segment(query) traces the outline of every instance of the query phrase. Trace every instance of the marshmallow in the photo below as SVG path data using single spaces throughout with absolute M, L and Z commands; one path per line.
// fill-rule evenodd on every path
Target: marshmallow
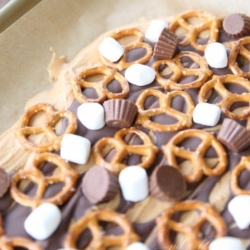
M 221 110 L 218 106 L 214 104 L 204 103 L 198 103 L 195 108 L 193 112 L 193 121 L 198 124 L 201 124 L 207 126 L 215 126 L 219 121 L 221 114 Z
M 151 42 L 157 42 L 163 30 L 163 29 L 167 27 L 167 23 L 165 21 L 159 20 L 152 20 L 145 34 L 146 39 L 147 39 Z
M 31 212 L 24 222 L 24 227 L 27 233 L 35 239 L 38 240 L 44 240 L 50 237 L 55 231 L 58 227 L 61 221 L 61 212 L 59 208 L 55 205 L 51 203 L 44 203 L 38 207 Z
M 224 45 L 220 43 L 216 42 L 209 44 L 206 47 L 204 54 L 206 60 L 209 65 L 210 66 L 214 68 L 224 68 L 226 67 L 228 63 L 228 59 L 226 49 Z
M 150 250 L 146 245 L 140 242 L 135 242 L 131 244 L 125 249 L 128 250 Z
M 120 58 L 124 53 L 124 49 L 119 42 L 118 43 L 115 39 L 111 37 L 106 37 L 99 46 L 99 50 L 100 54 L 108 60 L 112 62 L 115 62 L 119 60 Z
M 250 195 L 241 195 L 234 197 L 229 203 L 228 205 L 228 209 L 230 213 L 234 219 L 239 229 L 243 230 L 248 228 L 250 224 L 250 212 L 249 214 L 250 208 Z
M 148 179 L 147 172 L 142 167 L 136 166 L 130 166 L 128 167 L 123 169 L 120 173 L 118 179 L 121 189 L 123 196 L 126 200 L 136 202 L 140 201 L 144 199 L 148 196 L 149 191 L 148 186 Z
M 212 241 L 209 246 L 209 250 L 246 250 L 246 249 L 240 240 L 240 239 L 232 237 L 221 237 L 223 238 L 218 238 Z
M 63 136 L 63 138 L 61 144 L 60 156 L 64 159 L 78 164 L 83 164 L 87 163 L 90 153 L 91 146 L 91 142 L 87 139 L 83 137 L 77 135 L 71 134 L 67 134 Z
M 133 64 L 127 68 L 125 72 L 125 76 L 126 80 L 132 84 L 139 86 L 144 86 L 149 84 L 153 82 L 155 78 L 155 71 L 150 67 L 145 65 L 139 64 Z
M 104 127 L 105 125 L 105 120 L 104 113 L 105 115 L 104 109 L 102 105 L 98 103 L 84 103 L 78 107 L 77 112 L 77 116 L 80 121 L 84 126 L 90 130 L 98 130 Z

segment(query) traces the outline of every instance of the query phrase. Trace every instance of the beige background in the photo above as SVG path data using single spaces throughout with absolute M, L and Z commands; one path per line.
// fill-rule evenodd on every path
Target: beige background
M 169 16 L 184 11 L 194 9 L 204 9 L 218 15 L 236 12 L 244 13 L 250 15 L 250 1 L 246 0 L 228 0 L 224 1 L 212 0 L 174 0 L 135 0 L 131 1 L 115 0 L 43 0 L 30 11 L 6 30 L 0 36 L 0 111 L 1 117 L 0 130 L 0 134 L 6 130 L 19 118 L 23 111 L 26 101 L 37 93 L 44 89 L 48 89 L 52 87 L 52 83 L 48 82 L 48 74 L 46 69 L 52 56 L 52 52 L 49 50 L 50 46 L 54 48 L 58 56 L 65 55 L 68 61 L 72 59 L 80 49 L 86 46 L 100 34 L 112 28 L 144 18 L 148 19 Z

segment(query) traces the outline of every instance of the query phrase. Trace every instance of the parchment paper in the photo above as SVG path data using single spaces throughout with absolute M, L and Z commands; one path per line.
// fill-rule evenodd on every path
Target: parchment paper
M 236 12 L 250 14 L 250 1 L 244 0 L 227 0 L 223 1 L 213 0 L 206 1 L 194 0 L 146 0 L 135 0 L 131 1 L 117 0 L 44 0 L 35 7 L 0 35 L 0 112 L 1 116 L 0 135 L 16 122 L 22 113 L 23 113 L 26 101 L 37 93 L 44 89 L 50 89 L 53 83 L 48 81 L 48 73 L 46 69 L 52 56 L 52 53 L 49 48 L 53 47 L 58 56 L 65 55 L 69 62 L 79 51 L 102 33 L 108 30 L 125 24 L 134 22 L 142 18 L 150 19 L 164 17 L 188 10 L 195 9 L 201 9 L 213 12 L 218 15 L 225 15 Z

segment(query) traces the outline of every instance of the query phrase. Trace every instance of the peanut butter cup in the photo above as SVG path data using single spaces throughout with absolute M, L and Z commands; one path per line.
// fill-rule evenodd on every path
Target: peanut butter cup
M 158 58 L 161 59 L 172 59 L 177 49 L 179 41 L 178 37 L 171 31 L 169 29 L 165 28 L 162 32 L 157 43 L 155 45 L 153 53 L 153 56 Z
M 184 178 L 178 169 L 175 168 L 170 166 L 164 165 L 160 166 L 157 166 L 153 172 L 150 178 L 150 192 L 153 197 L 157 199 L 162 201 L 166 201 L 177 200 L 183 197 L 186 191 L 186 183 Z
M 2 168 L 0 168 L 0 197 L 2 197 L 7 191 L 10 185 L 10 179 L 6 171 Z
M 250 33 L 250 18 L 243 14 L 235 13 L 226 17 L 223 21 L 223 28 L 227 35 L 235 37 L 246 35 L 249 35 Z
M 108 126 L 122 128 L 127 128 L 131 126 L 137 114 L 138 109 L 136 105 L 132 102 L 127 100 L 121 99 L 113 99 L 111 100 L 105 101 L 103 105 L 105 110 L 105 121 Z
M 245 127 L 239 124 L 235 121 L 231 119 L 227 118 L 226 117 L 223 122 L 220 130 L 217 136 L 217 139 L 221 142 L 228 148 L 232 150 L 232 151 L 239 152 L 246 148 L 246 147 L 250 145 L 250 134 Z
M 108 201 L 114 198 L 117 193 L 119 189 L 118 177 L 109 172 L 104 168 L 99 166 L 95 166 L 88 170 L 88 171 L 85 175 L 82 182 L 82 191 L 91 203 L 96 204 L 102 202 Z

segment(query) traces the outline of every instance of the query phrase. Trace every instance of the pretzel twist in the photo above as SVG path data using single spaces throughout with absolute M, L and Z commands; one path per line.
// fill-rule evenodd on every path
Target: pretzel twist
M 89 102 L 94 102 L 103 103 L 107 99 L 122 99 L 127 97 L 129 93 L 129 85 L 127 81 L 117 70 L 113 68 L 103 67 L 96 67 L 92 68 L 88 68 L 82 71 L 79 76 L 74 80 L 76 81 L 71 82 L 71 86 L 73 91 L 74 96 L 78 101 L 82 103 Z M 112 80 L 116 80 L 119 82 L 123 92 L 118 93 L 114 93 L 109 91 L 107 87 Z M 86 97 L 81 90 L 90 88 L 95 90 L 98 98 L 94 99 Z M 89 82 L 85 80 L 88 77 L 97 75 L 99 74 L 106 75 L 102 80 L 94 82 Z
M 240 55 L 247 59 L 249 62 L 250 58 L 250 51 L 244 46 L 250 44 L 250 37 L 248 36 L 249 37 L 245 37 L 236 41 L 231 42 L 230 45 L 231 48 L 229 56 L 229 67 L 233 73 L 234 74 L 243 77 L 250 78 L 250 73 L 249 71 L 245 72 L 239 67 L 237 61 L 237 57 Z
M 117 132 L 114 137 L 106 137 L 101 139 L 94 145 L 94 149 L 93 153 L 96 164 L 101 166 L 105 168 L 109 171 L 117 175 L 127 166 L 124 162 L 123 164 L 124 159 L 131 154 L 142 155 L 142 162 L 136 165 L 140 166 L 146 169 L 150 167 L 153 163 L 155 159 L 158 149 L 152 142 L 149 136 L 143 132 L 134 128 L 129 128 L 127 129 L 122 129 Z M 143 141 L 143 145 L 129 145 L 124 141 L 124 137 L 129 134 L 136 134 Z M 113 159 L 109 162 L 106 161 L 102 153 L 103 150 L 106 145 L 111 145 L 116 151 Z
M 208 12 L 199 10 L 194 10 L 196 11 L 189 11 L 175 16 L 174 20 L 169 24 L 169 29 L 173 32 L 174 32 L 180 27 L 184 28 L 187 32 L 187 33 L 184 39 L 179 42 L 180 47 L 181 46 L 186 46 L 190 44 L 197 50 L 200 51 L 204 51 L 206 47 L 206 45 L 210 43 L 215 42 L 218 40 L 219 34 L 219 30 L 221 26 L 221 20 L 219 19 L 215 16 Z M 210 29 L 209 38 L 207 44 L 204 45 L 198 43 L 197 41 L 201 32 Z M 191 19 L 192 18 L 200 18 L 204 19 L 204 22 L 200 22 L 196 24 L 192 24 L 187 21 L 187 19 Z
M 199 94 L 199 102 L 207 102 L 208 99 L 212 89 L 216 90 L 216 91 L 222 98 L 221 102 L 216 103 L 221 109 L 223 113 L 227 116 L 231 118 L 240 120 L 249 118 L 250 112 L 250 107 L 249 107 L 241 112 L 233 113 L 230 109 L 234 103 L 240 102 L 244 102 L 249 104 L 250 98 L 250 82 L 246 79 L 239 76 L 233 75 L 228 75 L 218 76 L 214 75 L 212 79 L 204 84 L 201 88 Z M 249 92 L 240 94 L 230 92 L 230 91 L 225 88 L 224 84 L 233 84 L 241 86 Z
M 184 174 L 185 179 L 189 183 L 197 183 L 202 177 L 204 173 L 207 176 L 217 176 L 221 174 L 226 170 L 227 164 L 227 155 L 221 143 L 211 134 L 207 132 L 200 130 L 192 129 L 179 132 L 174 136 L 170 140 L 166 145 L 162 147 L 168 165 L 179 168 L 177 161 L 177 157 L 191 161 L 193 170 L 192 174 L 188 175 Z M 200 139 L 201 141 L 199 145 L 195 151 L 191 151 L 178 146 L 182 141 L 191 137 L 195 137 Z M 212 146 L 216 152 L 218 156 L 218 164 L 213 168 L 209 167 L 204 158 L 205 155 L 210 146 Z
M 11 195 L 15 201 L 23 205 L 24 206 L 28 206 L 34 208 L 45 202 L 52 203 L 56 205 L 61 205 L 70 198 L 73 193 L 75 189 L 76 182 L 79 176 L 79 174 L 72 169 L 69 164 L 60 157 L 55 154 L 48 153 L 44 153 L 36 156 L 33 161 L 32 165 L 27 169 L 18 171 L 12 178 L 11 182 L 10 191 Z M 21 191 L 18 187 L 19 182 L 24 179 L 28 179 L 37 184 L 36 194 L 32 197 L 25 194 Z M 49 176 L 45 176 L 40 169 L 45 162 L 50 162 L 56 165 L 60 169 L 60 173 L 55 175 Z M 65 184 L 61 191 L 55 195 L 49 198 L 43 198 L 44 195 L 48 187 L 59 182 L 64 182 Z
M 3 224 L 1 214 L 0 217 L 0 249 L 3 250 L 13 250 L 17 248 L 20 248 L 30 250 L 43 250 L 41 247 L 34 242 L 30 240 L 25 238 L 17 237 L 10 238 L 6 236 L 5 235 L 3 228 Z
M 114 211 L 102 210 L 89 210 L 84 216 L 70 226 L 69 230 L 67 233 L 64 243 L 64 247 L 77 249 L 77 240 L 81 233 L 87 229 L 91 230 L 92 239 L 86 249 L 87 250 L 93 249 L 98 250 L 102 250 L 107 249 L 110 247 L 121 247 L 118 249 L 124 250 L 131 244 L 134 242 L 139 241 L 139 237 L 134 231 L 131 223 L 125 218 L 123 214 L 120 214 Z M 99 221 L 111 222 L 116 224 L 123 229 L 123 234 L 118 236 L 113 235 L 109 236 L 104 233 L 99 226 Z
M 238 181 L 239 178 L 243 170 L 244 170 L 248 169 L 246 170 L 250 171 L 250 156 L 246 157 L 244 155 L 241 159 L 241 160 L 237 166 L 232 170 L 230 180 L 231 188 L 234 194 L 237 195 L 250 195 L 250 191 L 248 190 L 244 190 L 239 186 Z
M 116 68 L 121 71 L 122 70 L 127 68 L 133 64 L 139 63 L 142 64 L 148 62 L 152 54 L 152 48 L 149 44 L 143 43 L 143 36 L 142 32 L 137 29 L 133 28 L 129 29 L 125 29 L 115 32 L 109 36 L 117 40 L 122 39 L 123 39 L 127 36 L 135 36 L 136 40 L 124 46 L 124 53 L 122 57 L 121 57 L 119 61 L 114 63 L 109 61 L 100 54 L 101 59 L 104 64 L 110 67 L 115 68 Z M 141 58 L 132 62 L 127 62 L 127 55 L 132 49 L 143 48 L 146 50 L 146 54 Z
M 141 124 L 144 127 L 150 129 L 154 131 L 175 131 L 191 127 L 192 125 L 192 115 L 194 108 L 194 104 L 192 99 L 189 94 L 183 91 L 177 91 L 169 92 L 165 94 L 158 90 L 151 89 L 147 89 L 141 93 L 136 102 L 138 109 L 138 114 L 136 122 L 137 124 Z M 162 114 L 169 115 L 177 119 L 177 123 L 165 125 L 153 122 L 151 118 L 157 115 L 161 115 Z M 185 100 L 187 108 L 185 113 L 179 111 L 172 108 L 171 105 L 173 98 L 178 96 L 182 96 Z M 153 96 L 158 97 L 159 101 L 159 108 L 155 108 L 144 110 L 144 104 L 146 100 L 149 96 Z
M 209 245 L 205 244 L 203 239 L 199 237 L 200 232 L 202 227 L 206 221 L 209 221 L 215 230 L 216 232 L 216 238 L 226 236 L 227 232 L 227 228 L 226 224 L 222 218 L 211 205 L 196 200 L 194 201 L 190 200 L 177 203 L 163 212 L 161 216 L 157 218 L 158 237 L 158 241 L 162 249 L 169 249 L 178 250 L 171 241 L 170 236 L 170 232 L 174 231 L 175 232 L 183 234 L 186 236 L 187 250 L 198 249 L 205 250 L 209 250 Z M 173 219 L 174 215 L 180 212 L 188 212 L 194 210 L 199 211 L 199 219 L 192 225 L 187 225 L 181 222 L 178 222 Z
M 178 54 L 172 59 L 156 61 L 152 66 L 156 73 L 156 81 L 167 90 L 173 89 L 174 90 L 183 90 L 191 88 L 197 88 L 201 87 L 212 74 L 212 72 L 209 68 L 207 62 L 201 56 L 196 53 L 192 52 L 182 52 Z M 186 68 L 183 64 L 181 60 L 186 57 L 189 58 L 196 63 L 200 67 L 196 68 Z M 173 73 L 170 78 L 166 79 L 161 75 L 160 70 L 163 65 L 167 65 Z M 196 76 L 196 79 L 189 83 L 181 84 L 177 82 L 186 76 Z
M 36 105 L 29 108 L 23 115 L 20 120 L 19 127 L 15 133 L 19 141 L 24 148 L 30 151 L 41 153 L 60 149 L 61 141 L 64 135 L 70 133 L 75 133 L 77 126 L 77 120 L 75 116 L 72 112 L 68 111 L 56 111 L 52 105 L 44 103 L 40 103 Z M 36 144 L 28 140 L 28 136 L 40 133 L 44 133 L 47 139 L 47 142 L 39 144 Z M 58 122 L 64 118 L 67 118 L 68 123 L 67 127 L 62 135 L 57 135 L 55 131 L 55 127 Z M 39 124 L 35 126 L 31 126 L 30 123 L 33 117 L 37 114 L 43 111 L 46 113 L 45 120 L 44 122 Z

